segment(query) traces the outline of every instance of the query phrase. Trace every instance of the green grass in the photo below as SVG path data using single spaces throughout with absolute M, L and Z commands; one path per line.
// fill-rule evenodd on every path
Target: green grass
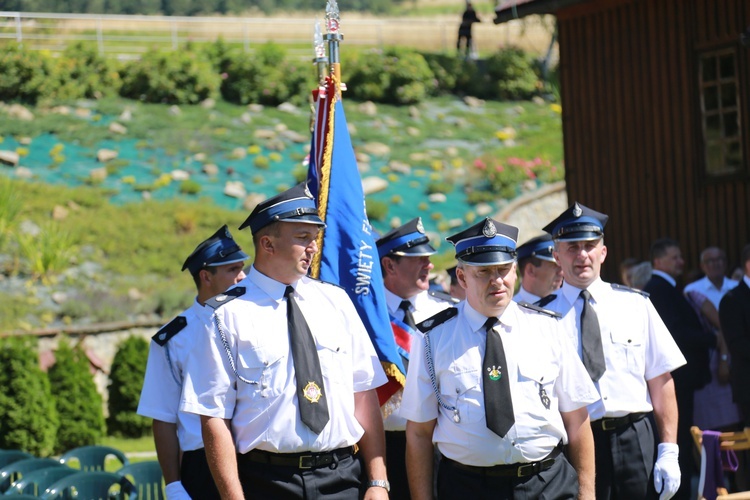
M 152 435 L 139 438 L 123 438 L 108 436 L 103 438 L 99 444 L 117 449 L 125 453 L 142 452 L 156 452 Z

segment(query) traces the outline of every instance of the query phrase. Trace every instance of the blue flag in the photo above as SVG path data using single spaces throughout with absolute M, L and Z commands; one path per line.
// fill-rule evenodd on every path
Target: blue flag
M 346 290 L 353 302 L 368 332 L 387 375 L 400 386 L 405 382 L 405 371 L 396 345 L 386 304 L 382 274 L 374 234 L 366 213 L 365 198 L 342 103 L 337 94 L 337 83 L 330 79 L 328 85 L 318 93 L 317 106 L 310 159 L 308 181 L 310 189 L 317 197 L 319 215 L 327 225 L 318 241 L 319 249 L 311 268 L 312 276 L 321 280 L 337 284 Z M 382 405 L 399 387 L 395 387 L 391 394 L 378 394 Z

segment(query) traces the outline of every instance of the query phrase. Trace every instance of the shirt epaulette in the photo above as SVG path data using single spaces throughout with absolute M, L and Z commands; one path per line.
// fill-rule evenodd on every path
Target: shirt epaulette
M 346 291 L 346 288 L 338 284 L 331 282 L 308 276 L 306 277 L 310 279 L 311 280 L 320 283 L 333 286 L 341 289 L 345 291 Z
M 518 302 L 517 305 L 530 310 L 558 319 L 562 317 L 562 315 L 556 312 L 542 308 L 542 307 L 524 302 Z
M 427 293 L 431 296 L 439 300 L 453 304 L 456 304 L 460 302 L 459 300 L 453 297 L 449 294 L 445 292 L 431 290 Z
M 161 328 L 152 338 L 154 342 L 163 347 L 174 336 L 187 326 L 187 319 L 183 316 L 178 316 Z
M 550 294 L 546 296 L 537 301 L 534 305 L 535 305 L 542 308 L 557 298 L 557 294 Z
M 417 324 L 417 329 L 424 333 L 449 320 L 454 317 L 458 314 L 458 308 L 450 307 Z
M 243 296 L 247 288 L 243 287 L 235 287 L 206 301 L 205 305 L 215 310 L 233 300 L 238 297 Z
M 646 298 L 647 298 L 651 295 L 649 293 L 642 290 L 637 289 L 625 286 L 620 284 L 614 283 L 610 283 L 612 289 L 622 291 L 626 291 L 639 294 Z

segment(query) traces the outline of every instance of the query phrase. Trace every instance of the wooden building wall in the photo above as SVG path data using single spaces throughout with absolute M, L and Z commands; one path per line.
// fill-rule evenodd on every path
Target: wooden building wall
M 616 268 L 626 256 L 647 259 L 651 241 L 666 235 L 680 240 L 687 270 L 698 267 L 699 252 L 706 246 L 717 245 L 727 250 L 730 269 L 737 264 L 741 248 L 750 241 L 750 183 L 747 175 L 714 182 L 703 175 L 697 67 L 697 51 L 733 40 L 739 47 L 739 35 L 750 23 L 750 3 L 746 0 L 596 0 L 558 11 L 566 179 L 569 199 L 611 215 L 605 238 L 609 251 L 603 274 L 608 281 L 619 281 Z M 741 76 L 741 107 L 745 170 L 750 173 L 750 47 L 739 49 Z

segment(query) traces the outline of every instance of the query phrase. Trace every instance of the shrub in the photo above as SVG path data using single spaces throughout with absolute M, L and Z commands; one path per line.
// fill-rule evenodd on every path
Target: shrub
M 6 243 L 13 231 L 17 223 L 17 219 L 22 207 L 22 203 L 17 191 L 14 187 L 12 181 L 3 175 L 0 179 L 0 251 L 2 251 Z
M 420 102 L 436 89 L 435 77 L 423 56 L 417 52 L 398 48 L 388 48 L 380 55 L 367 50 L 352 62 L 347 84 L 353 98 L 361 100 L 369 100 L 378 102 L 400 104 L 411 104 Z
M 382 201 L 371 199 L 366 199 L 366 211 L 368 219 L 371 220 L 384 221 L 387 215 L 389 208 L 387 203 Z
M 76 242 L 70 234 L 55 224 L 50 223 L 43 226 L 38 235 L 22 234 L 17 235 L 21 256 L 26 260 L 30 273 L 33 278 L 48 282 L 57 274 L 67 269 L 76 253 Z
M 148 342 L 141 337 L 131 336 L 121 343 L 114 358 L 110 375 L 107 428 L 112 435 L 135 438 L 150 434 L 151 419 L 136 414 L 148 356 Z
M 89 370 L 89 363 L 88 359 L 79 347 L 72 349 L 67 340 L 63 338 L 55 352 L 55 363 L 48 372 L 50 384 L 60 419 L 63 423 L 58 431 L 55 447 L 55 452 L 60 453 L 76 447 L 96 444 L 104 434 L 104 420 L 102 402 L 102 397 L 97 391 L 93 378 Z
M 531 57 L 520 48 L 510 47 L 498 51 L 487 59 L 487 74 L 494 87 L 494 95 L 490 96 L 495 98 L 517 100 L 530 98 L 537 92 L 539 83 L 534 71 Z
M 78 42 L 67 47 L 63 54 L 56 61 L 56 71 L 57 87 L 55 91 L 55 97 L 59 99 L 96 98 L 111 95 L 118 95 L 121 83 L 120 76 L 111 59 L 107 59 L 100 55 L 94 45 Z
M 51 394 L 49 380 L 39 367 L 37 340 L 29 337 L 8 337 L 0 340 L 0 382 L 0 449 L 21 449 L 38 456 L 49 456 L 53 451 L 59 423 L 58 416 Z
M 201 191 L 201 187 L 200 183 L 192 179 L 188 179 L 181 182 L 179 189 L 180 193 L 192 195 L 197 194 Z
M 132 62 L 123 71 L 120 94 L 124 97 L 155 103 L 184 104 L 196 104 L 215 94 L 220 85 L 220 76 L 212 70 L 211 63 L 194 52 L 184 50 L 171 52 L 151 50 L 145 53 L 140 60 Z
M 422 53 L 435 78 L 435 84 L 434 93 L 455 93 L 483 97 L 488 95 L 488 84 L 487 79 L 483 78 L 476 63 L 454 54 L 436 53 Z
M 227 55 L 228 59 L 221 88 L 221 93 L 225 100 L 238 104 L 257 103 L 267 105 L 276 105 L 288 101 L 300 104 L 305 102 L 307 93 L 312 86 L 312 73 L 306 65 L 302 65 L 285 59 L 285 50 L 272 42 L 259 47 L 253 57 L 236 51 Z
M 55 87 L 53 75 L 54 71 L 52 58 L 44 52 L 23 49 L 19 44 L 12 42 L 4 46 L 0 54 L 0 101 L 22 101 L 34 104 L 39 100 L 51 97 Z

